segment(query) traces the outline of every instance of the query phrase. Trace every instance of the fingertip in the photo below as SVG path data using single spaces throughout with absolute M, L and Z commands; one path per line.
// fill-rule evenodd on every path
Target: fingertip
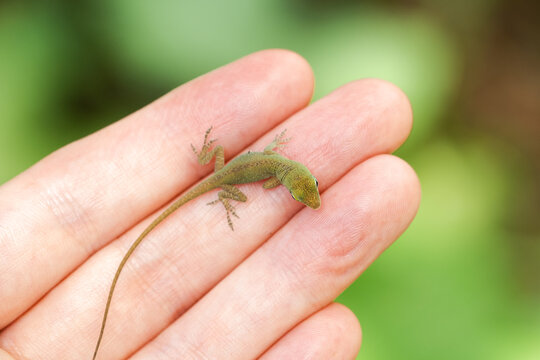
M 395 211 L 401 213 L 403 217 L 405 226 L 404 230 L 414 218 L 419 208 L 421 197 L 421 188 L 420 181 L 414 169 L 404 160 L 394 155 L 387 154 L 383 154 L 370 159 L 370 163 L 375 164 L 377 168 L 381 169 L 380 174 L 386 173 L 388 180 L 385 186 L 392 192 L 394 203 L 392 207 Z
M 378 138 L 384 143 L 386 147 L 383 152 L 391 153 L 397 149 L 408 137 L 412 128 L 413 120 L 413 116 L 411 104 L 406 94 L 397 86 L 389 81 L 373 78 L 366 78 L 353 81 L 347 84 L 342 87 L 344 93 L 354 97 L 362 102 L 363 111 L 363 115 L 374 121 L 363 121 L 364 126 L 377 126 L 378 133 L 384 136 L 379 137 L 374 137 L 374 141 Z
M 314 89 L 314 74 L 310 65 L 304 57 L 294 51 L 277 48 L 264 50 L 248 55 L 247 59 L 259 60 L 263 71 L 268 71 L 268 67 L 275 71 L 274 76 L 286 80 L 288 84 L 288 91 L 294 92 L 300 101 L 306 105 L 310 102 Z
M 421 196 L 421 185 L 420 180 L 416 172 L 408 162 L 394 155 L 386 155 L 392 163 L 392 168 L 395 175 L 396 186 L 401 186 L 409 200 L 408 205 L 411 212 L 411 221 L 417 212 L 420 204 Z
M 336 322 L 340 327 L 340 331 L 335 331 L 336 335 L 345 337 L 349 340 L 344 341 L 343 344 L 348 344 L 350 348 L 347 353 L 355 354 L 359 352 L 362 340 L 362 332 L 361 325 L 357 317 L 351 309 L 340 303 L 333 303 L 327 307 L 328 314 L 339 319 L 341 321 Z
M 303 359 L 351 359 L 356 357 L 360 348 L 361 340 L 361 331 L 359 323 L 354 313 L 342 304 L 333 303 L 321 309 L 304 320 L 286 334 L 268 350 L 260 359 L 268 360 L 288 358 Z

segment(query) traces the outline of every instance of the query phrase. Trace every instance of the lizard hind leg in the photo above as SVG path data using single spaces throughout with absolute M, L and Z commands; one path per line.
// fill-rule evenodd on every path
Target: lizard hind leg
M 226 210 L 226 214 L 229 227 L 234 231 L 233 225 L 230 214 L 238 218 L 238 215 L 236 214 L 234 206 L 230 203 L 230 199 L 238 201 L 245 202 L 247 199 L 246 195 L 243 193 L 236 187 L 232 185 L 223 184 L 221 186 L 222 190 L 218 194 L 218 199 L 207 204 L 209 205 L 213 205 L 221 202 Z
M 271 143 L 267 146 L 264 149 L 264 153 L 267 154 L 272 154 L 274 153 L 273 149 L 279 149 L 283 148 L 290 139 L 291 138 L 284 138 L 286 132 L 286 128 L 278 135 L 276 135 L 272 143 Z
M 213 127 L 210 127 L 205 133 L 203 145 L 200 151 L 197 151 L 193 144 L 191 144 L 192 151 L 194 152 L 197 157 L 198 163 L 202 165 L 208 164 L 214 157 L 216 158 L 214 171 L 217 171 L 224 167 L 225 162 L 224 159 L 224 149 L 220 144 L 211 150 L 211 145 L 217 141 L 217 139 L 208 140 L 209 135 Z

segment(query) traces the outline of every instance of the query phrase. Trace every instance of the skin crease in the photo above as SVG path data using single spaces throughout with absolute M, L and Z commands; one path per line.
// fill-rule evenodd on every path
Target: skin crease
M 239 156 L 224 165 L 224 148 L 218 145 L 211 150 L 211 145 L 217 140 L 207 140 L 212 128 L 211 126 L 205 133 L 203 147 L 199 154 L 193 145 L 191 145 L 193 152 L 197 155 L 198 161 L 201 165 L 207 165 L 215 156 L 216 160 L 214 174 L 200 183 L 177 200 L 158 216 L 142 233 L 134 242 L 124 256 L 117 269 L 109 292 L 99 335 L 92 359 L 96 359 L 103 336 L 107 318 L 115 287 L 121 272 L 130 256 L 146 236 L 167 217 L 183 205 L 205 193 L 219 187 L 224 189 L 218 193 L 218 200 L 208 204 L 221 202 L 226 210 L 228 225 L 234 230 L 230 215 L 237 216 L 233 207 L 228 199 L 244 202 L 248 199 L 238 188 L 232 185 L 255 182 L 265 179 L 269 179 L 263 184 L 264 189 L 272 188 L 282 184 L 288 189 L 294 199 L 314 209 L 318 209 L 321 203 L 318 188 L 318 182 L 304 165 L 286 158 L 272 150 L 283 147 L 288 140 L 284 138 L 285 130 L 275 137 L 274 141 L 265 148 L 263 152 L 251 152 Z
M 0 346 L 12 359 L 89 359 L 95 346 L 111 278 L 134 239 L 173 201 L 211 173 L 213 165 L 199 166 L 188 145 L 199 138 L 212 123 L 230 159 L 251 149 L 263 149 L 282 128 L 294 137 L 281 154 L 307 165 L 319 181 L 323 206 L 316 212 L 294 200 L 283 185 L 269 192 L 258 184 L 239 185 L 251 200 L 242 206 L 234 233 L 226 226 L 221 206 L 206 206 L 216 196 L 211 192 L 181 207 L 150 234 L 128 261 L 116 289 L 98 359 L 216 359 L 227 353 L 229 359 L 253 360 L 274 348 L 281 348 L 279 354 L 298 353 L 306 346 L 319 354 L 333 354 L 339 347 L 345 359 L 355 359 L 361 341 L 356 317 L 350 312 L 327 312 L 322 322 L 310 322 L 358 277 L 408 226 L 418 207 L 420 192 L 417 176 L 404 161 L 390 155 L 406 140 L 412 125 L 412 112 L 406 96 L 394 85 L 378 79 L 362 79 L 347 84 L 310 104 L 313 87 L 313 73 L 305 60 L 290 51 L 270 50 L 254 53 L 185 84 L 125 118 L 55 152 L 0 187 L 0 316 Z M 316 330 L 347 334 L 332 341 L 307 335 Z M 274 181 L 270 178 L 263 187 L 272 187 Z

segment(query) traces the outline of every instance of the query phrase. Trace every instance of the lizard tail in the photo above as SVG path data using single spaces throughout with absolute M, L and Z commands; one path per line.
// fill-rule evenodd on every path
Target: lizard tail
M 133 243 L 125 254 L 118 267 L 114 277 L 110 288 L 99 335 L 92 359 L 95 360 L 102 340 L 112 298 L 117 282 L 121 272 L 127 261 L 137 247 L 148 234 L 151 231 L 166 218 L 181 206 L 193 199 L 217 187 L 219 187 L 211 182 L 205 181 L 193 188 L 174 202 L 149 225 L 139 236 Z

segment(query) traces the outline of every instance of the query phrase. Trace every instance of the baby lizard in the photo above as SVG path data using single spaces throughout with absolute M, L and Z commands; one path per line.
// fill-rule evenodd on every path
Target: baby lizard
M 215 188 L 222 188 L 218 193 L 218 199 L 208 204 L 222 203 L 226 211 L 228 225 L 234 230 L 230 214 L 237 216 L 234 207 L 230 204 L 229 199 L 245 202 L 248 197 L 233 185 L 255 182 L 266 179 L 262 187 L 268 189 L 276 187 L 281 184 L 287 188 L 294 199 L 314 209 L 320 208 L 320 199 L 317 180 L 304 165 L 284 157 L 272 150 L 283 147 L 288 140 L 283 138 L 286 131 L 275 137 L 274 141 L 265 148 L 263 152 L 249 152 L 235 158 L 225 165 L 224 160 L 224 148 L 219 145 L 211 149 L 211 145 L 217 140 L 207 140 L 212 128 L 208 128 L 205 134 L 202 150 L 198 153 L 192 144 L 191 146 L 198 159 L 199 164 L 206 165 L 216 156 L 214 174 L 194 187 L 179 198 L 165 210 L 143 231 L 126 252 L 117 269 L 110 288 L 100 331 L 93 357 L 95 360 L 102 339 L 113 294 L 119 276 L 125 264 L 135 249 L 147 235 L 151 231 L 167 217 L 184 204 Z

